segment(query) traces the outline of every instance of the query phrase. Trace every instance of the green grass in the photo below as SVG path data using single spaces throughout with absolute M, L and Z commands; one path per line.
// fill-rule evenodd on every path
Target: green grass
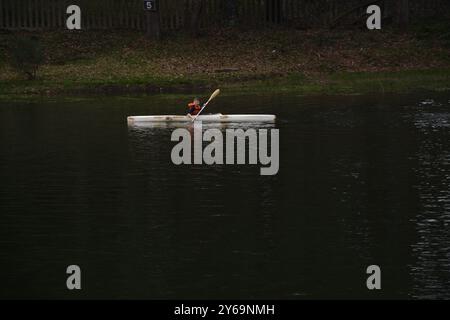
M 261 79 L 253 80 L 254 75 L 244 76 L 237 80 L 230 77 L 216 78 L 214 82 L 205 77 L 187 78 L 153 77 L 141 78 L 111 79 L 107 81 L 98 79 L 84 79 L 79 81 L 67 80 L 62 81 L 52 80 L 37 80 L 31 81 L 17 80 L 0 82 L 0 96 L 7 97 L 30 95 L 38 96 L 42 95 L 52 96 L 62 94 L 69 95 L 73 94 L 112 93 L 120 94 L 127 93 L 149 93 L 172 92 L 184 93 L 209 91 L 217 86 L 231 94 L 243 94 L 261 92 L 271 93 L 276 92 L 294 92 L 298 94 L 351 94 L 409 92 L 418 90 L 439 91 L 450 91 L 450 69 L 437 69 L 435 70 L 417 70 L 382 72 L 345 72 L 326 75 L 306 76 L 300 73 L 273 77 L 262 76 Z
M 415 90 L 449 90 L 450 49 L 446 47 L 448 37 L 447 24 L 442 22 L 434 24 L 424 24 L 406 34 L 387 31 L 369 33 L 361 31 L 337 30 L 315 30 L 307 31 L 276 29 L 258 31 L 222 30 L 194 40 L 182 35 L 176 35 L 158 42 L 148 41 L 143 34 L 132 32 L 48 32 L 36 33 L 46 50 L 46 62 L 39 71 L 37 80 L 26 81 L 9 66 L 10 56 L 8 49 L 15 35 L 0 35 L 0 93 L 1 97 L 26 96 L 43 96 L 97 94 L 111 94 L 176 92 L 180 94 L 191 92 L 204 92 L 219 87 L 234 94 L 254 92 L 295 92 L 301 94 L 337 94 L 404 92 Z M 221 73 L 220 68 L 230 68 L 235 71 Z
M 382 72 L 348 72 L 334 73 L 330 75 L 320 76 L 308 78 L 301 74 L 297 75 L 292 75 L 275 79 L 263 80 L 225 86 L 230 91 L 238 93 L 257 91 L 284 92 L 294 92 L 302 94 L 353 94 L 376 93 L 402 93 L 421 90 L 434 91 L 450 91 L 450 69 L 436 69 L 434 70 L 417 70 Z

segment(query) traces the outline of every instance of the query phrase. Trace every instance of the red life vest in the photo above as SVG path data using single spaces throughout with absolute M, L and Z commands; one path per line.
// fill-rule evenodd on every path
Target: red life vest
M 199 105 L 195 105 L 197 104 L 193 103 L 194 102 L 188 104 L 189 112 L 190 110 L 191 115 L 195 115 L 201 110 L 201 106 Z

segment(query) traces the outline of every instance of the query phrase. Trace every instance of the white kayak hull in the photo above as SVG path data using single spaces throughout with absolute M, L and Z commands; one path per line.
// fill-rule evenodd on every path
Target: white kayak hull
M 260 114 L 236 114 L 232 115 L 214 114 L 209 115 L 199 115 L 196 119 L 196 121 L 209 122 L 219 122 L 224 123 L 228 122 L 232 123 L 237 122 L 274 122 L 276 118 L 276 115 Z M 192 118 L 188 116 L 184 115 L 155 115 L 153 116 L 129 116 L 127 120 L 129 124 L 147 122 L 192 122 Z

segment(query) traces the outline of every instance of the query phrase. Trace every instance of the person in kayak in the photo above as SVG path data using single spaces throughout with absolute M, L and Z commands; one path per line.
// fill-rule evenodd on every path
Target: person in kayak
M 194 98 L 193 102 L 189 103 L 188 106 L 189 110 L 188 111 L 188 116 L 191 116 L 196 115 L 200 112 L 201 108 L 200 102 L 198 98 Z

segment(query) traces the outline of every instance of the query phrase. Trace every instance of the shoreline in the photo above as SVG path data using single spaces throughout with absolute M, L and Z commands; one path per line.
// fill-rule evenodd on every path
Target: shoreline
M 450 91 L 450 69 L 430 69 L 424 70 L 369 72 L 322 74 L 307 77 L 301 74 L 291 74 L 283 76 L 263 76 L 259 79 L 247 80 L 239 77 L 223 80 L 209 81 L 199 78 L 193 80 L 176 78 L 141 80 L 120 79 L 113 81 L 62 82 L 54 82 L 42 80 L 17 80 L 12 82 L 0 81 L 0 99 L 4 100 L 44 98 L 75 96 L 133 95 L 150 94 L 184 94 L 207 93 L 216 88 L 220 88 L 227 94 L 233 95 L 259 93 L 294 93 L 304 95 L 329 95 L 403 93 L 419 91 L 441 92 Z

